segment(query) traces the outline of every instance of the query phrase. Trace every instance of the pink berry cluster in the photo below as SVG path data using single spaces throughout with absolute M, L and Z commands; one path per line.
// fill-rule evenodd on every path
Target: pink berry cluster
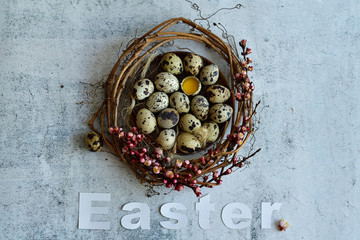
M 144 139 L 145 135 L 139 133 L 136 127 L 133 127 L 129 132 L 125 132 L 122 128 L 116 127 L 109 128 L 109 132 L 116 135 L 119 140 L 125 145 L 122 149 L 122 153 L 127 155 L 131 159 L 131 163 L 136 164 L 140 164 L 158 177 L 166 187 L 179 191 L 183 190 L 185 186 L 189 187 L 193 190 L 197 197 L 201 197 L 201 186 L 204 185 L 211 188 L 215 185 L 221 185 L 222 183 L 221 177 L 232 173 L 232 167 L 241 167 L 243 163 L 238 163 L 235 155 L 232 159 L 233 163 L 227 170 L 215 171 L 209 173 L 203 176 L 202 182 L 197 179 L 203 174 L 203 170 L 215 163 L 215 161 L 218 157 L 219 149 L 209 149 L 206 156 L 199 157 L 199 161 L 191 161 L 187 160 L 183 161 L 177 160 L 172 160 L 169 156 L 165 156 L 161 148 L 155 148 L 151 154 L 146 148 L 141 146 Z M 232 140 L 238 139 L 242 141 L 245 133 L 248 129 L 244 127 L 238 127 L 233 135 L 227 137 Z M 216 183 L 209 184 L 209 183 L 214 182 Z
M 216 183 L 216 185 L 221 185 L 223 181 L 221 180 L 222 176 L 231 174 L 233 172 L 232 168 L 237 167 L 241 168 L 243 166 L 242 162 L 238 162 L 238 160 L 236 156 L 234 155 L 232 158 L 232 162 L 231 166 L 227 169 L 225 170 L 224 168 L 219 174 L 219 171 L 213 171 L 212 173 L 212 177 L 209 181 L 209 176 L 211 176 L 211 174 L 203 177 L 203 181 L 211 183 L 209 182 L 215 181 Z M 212 186 L 214 185 L 207 186 L 211 188 L 214 187 Z M 210 160 L 210 163 L 213 163 L 213 160 Z M 210 155 L 211 157 L 211 154 Z
M 207 164 L 211 164 L 214 162 L 210 160 L 210 158 L 201 157 L 200 159 L 200 163 L 194 164 L 192 164 L 189 160 L 185 160 L 182 165 L 183 165 L 183 167 L 191 171 L 185 177 L 182 181 L 193 190 L 197 197 L 201 197 L 201 189 L 199 184 L 198 186 L 198 179 L 197 181 L 198 176 L 202 174 L 202 170 Z
M 239 43 L 242 49 L 243 60 L 240 62 L 242 69 L 240 72 L 236 73 L 235 77 L 242 87 L 243 91 L 241 93 L 239 92 L 235 94 L 235 98 L 239 101 L 245 101 L 250 99 L 251 95 L 251 93 L 255 88 L 253 84 L 250 80 L 248 76 L 248 71 L 253 71 L 253 66 L 249 66 L 249 64 L 253 62 L 252 61 L 247 55 L 251 54 L 251 49 L 246 47 L 247 40 L 243 39 Z
M 183 181 L 186 183 L 192 188 L 198 198 L 199 197 L 201 196 L 201 186 L 196 179 L 202 174 L 202 169 L 204 169 L 214 164 L 215 160 L 217 156 L 216 155 L 219 151 L 219 149 L 215 148 L 217 149 L 209 149 L 207 155 L 199 158 L 200 161 L 198 161 L 192 165 L 190 161 L 187 161 L 189 160 L 184 161 L 184 167 L 190 170 L 192 170 L 193 174 L 188 174 L 187 178 Z M 215 185 L 211 184 L 212 185 L 205 184 L 215 181 L 217 186 L 222 184 L 221 176 L 226 174 L 230 174 L 232 170 L 230 169 L 231 170 L 227 170 L 221 174 L 218 173 L 218 171 L 214 171 L 211 173 L 204 176 L 203 175 L 202 181 L 204 185 L 210 188 L 211 188 Z M 210 177 L 212 173 L 212 178 L 210 178 Z
M 139 133 L 136 127 L 133 127 L 130 132 L 125 133 L 125 132 L 122 128 L 116 127 L 109 127 L 109 132 L 116 135 L 118 139 L 124 140 L 125 144 L 126 145 L 122 148 L 122 152 L 128 154 L 132 155 L 139 156 L 139 161 L 143 163 L 145 162 L 145 155 L 147 150 L 144 148 L 140 151 L 136 148 L 139 144 L 145 137 L 145 135 Z
M 184 186 L 180 179 L 180 175 L 170 170 L 169 170 L 164 173 L 164 177 L 163 181 L 164 185 L 168 188 L 172 188 L 178 191 L 180 191 L 184 189 Z
M 246 116 L 243 118 L 243 122 L 242 126 L 238 127 L 240 126 L 235 127 L 235 131 L 231 134 L 229 134 L 227 135 L 227 139 L 231 141 L 236 143 L 238 145 L 242 145 L 243 143 L 246 132 L 247 132 L 251 129 L 247 126 L 246 126 L 250 119 L 250 118 Z
M 171 161 L 171 158 L 168 156 L 164 156 L 163 150 L 160 148 L 155 148 L 153 152 L 151 153 L 148 152 L 147 148 L 143 147 L 139 147 L 139 145 L 145 137 L 145 135 L 139 133 L 136 127 L 133 127 L 130 131 L 126 133 L 122 128 L 116 127 L 109 128 L 109 132 L 116 135 L 119 140 L 124 141 L 125 145 L 122 149 L 122 153 L 129 155 L 133 164 L 141 164 L 145 166 L 155 174 L 163 177 L 163 182 L 165 186 L 169 188 L 174 187 L 175 190 L 180 191 L 184 189 L 184 186 L 179 179 L 179 174 L 175 173 L 171 170 L 166 169 Z M 181 164 L 177 163 L 175 165 L 181 167 Z

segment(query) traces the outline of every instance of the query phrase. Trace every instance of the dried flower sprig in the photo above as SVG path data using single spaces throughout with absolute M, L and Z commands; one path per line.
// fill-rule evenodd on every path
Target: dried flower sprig
M 280 231 L 286 231 L 287 227 L 288 229 L 290 225 L 289 224 L 286 220 L 282 219 L 279 221 L 279 222 L 278 226 Z
M 223 176 L 231 174 L 234 168 L 239 168 L 243 167 L 243 163 L 246 159 L 239 160 L 234 154 L 231 161 L 233 163 L 224 171 L 222 170 L 220 174 L 218 170 L 211 171 L 210 175 L 202 172 L 208 172 L 209 167 L 214 165 L 220 149 L 209 149 L 206 155 L 199 158 L 200 161 L 192 161 L 186 160 L 183 162 L 177 159 L 172 159 L 164 154 L 163 150 L 159 147 L 154 148 L 152 152 L 149 152 L 145 146 L 144 148 L 144 142 L 146 135 L 140 133 L 135 126 L 129 132 L 125 132 L 122 128 L 116 127 L 110 127 L 109 132 L 115 135 L 119 142 L 124 146 L 121 150 L 124 155 L 128 158 L 132 164 L 139 165 L 146 169 L 153 177 L 158 179 L 160 183 L 164 184 L 167 188 L 171 188 L 175 190 L 180 191 L 187 187 L 191 188 L 199 198 L 201 195 L 201 189 L 203 186 L 211 188 L 216 185 L 221 185 Z M 244 126 L 240 127 L 236 127 L 236 131 L 232 135 L 228 134 L 227 138 L 238 145 L 242 145 L 245 134 L 248 128 Z M 173 166 L 171 162 L 176 162 Z M 212 175 L 212 179 L 208 177 Z M 202 181 L 198 180 L 202 177 Z

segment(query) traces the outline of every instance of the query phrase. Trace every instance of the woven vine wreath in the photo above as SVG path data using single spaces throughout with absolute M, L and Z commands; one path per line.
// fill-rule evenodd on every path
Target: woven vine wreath
M 187 187 L 191 188 L 197 196 L 201 196 L 201 187 L 207 187 L 211 188 L 221 184 L 223 176 L 230 174 L 236 169 L 243 167 L 245 162 L 257 153 L 260 149 L 244 157 L 238 156 L 240 150 L 254 132 L 253 119 L 256 108 L 253 104 L 253 93 L 254 87 L 248 76 L 248 71 L 252 71 L 251 59 L 246 56 L 251 53 L 251 49 L 246 47 L 246 39 L 239 43 L 242 50 L 240 59 L 230 46 L 210 31 L 185 18 L 175 18 L 164 22 L 152 29 L 141 37 L 134 40 L 123 52 L 110 73 L 104 85 L 105 94 L 104 100 L 95 113 L 89 123 L 92 130 L 99 134 L 112 153 L 118 157 L 133 172 L 140 182 L 151 187 L 163 185 L 174 190 L 180 191 Z M 155 56 L 155 50 L 178 39 L 190 40 L 203 43 L 210 51 L 214 50 L 227 62 L 229 67 L 230 77 L 227 81 L 231 94 L 230 100 L 233 104 L 234 110 L 230 119 L 223 124 L 221 132 L 216 142 L 207 146 L 200 156 L 188 155 L 183 156 L 181 161 L 176 153 L 176 147 L 169 151 L 165 151 L 156 144 L 153 137 L 142 133 L 135 125 L 134 114 L 136 108 L 131 94 L 131 90 L 135 81 L 144 76 Z M 167 29 L 177 23 L 184 23 L 192 28 L 191 33 L 168 31 Z M 94 121 L 100 120 L 96 128 Z M 230 133 L 225 136 L 230 126 Z M 124 103 L 127 108 L 124 114 Z

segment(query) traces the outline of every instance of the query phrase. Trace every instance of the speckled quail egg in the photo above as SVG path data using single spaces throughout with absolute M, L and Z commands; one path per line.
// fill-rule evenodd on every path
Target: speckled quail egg
M 168 107 L 169 103 L 169 99 L 167 94 L 163 92 L 154 92 L 149 98 L 146 103 L 147 108 L 152 112 L 156 113 Z
M 193 53 L 189 53 L 184 59 L 184 70 L 194 76 L 198 75 L 200 71 L 203 66 L 203 62 L 202 58 L 198 55 Z
M 162 68 L 166 71 L 176 75 L 180 74 L 183 72 L 183 68 L 182 61 L 176 54 L 172 53 L 167 53 L 162 57 L 161 64 Z
M 168 150 L 172 148 L 174 145 L 176 138 L 176 134 L 175 130 L 171 129 L 165 129 L 161 131 L 156 141 L 164 150 Z
M 193 153 L 199 151 L 201 148 L 201 144 L 199 140 L 196 137 L 189 133 L 185 132 L 184 132 L 180 134 L 177 139 L 177 149 L 184 153 Z
M 103 146 L 103 142 L 101 137 L 96 133 L 92 131 L 90 131 L 85 135 L 84 142 L 86 146 L 90 151 L 95 152 L 99 151 L 101 150 Z
M 147 109 L 146 108 L 142 108 L 144 109 L 139 110 L 136 116 L 136 124 L 140 131 L 145 134 L 149 134 L 153 132 L 156 128 L 156 119 L 153 113 Z
M 169 100 L 170 102 L 170 106 L 176 110 L 179 114 L 188 113 L 190 110 L 190 101 L 187 95 L 181 92 L 176 92 L 171 95 Z
M 137 81 L 136 81 L 134 86 L 133 89 L 133 95 L 136 100 L 142 100 L 150 96 L 154 91 L 154 85 L 151 80 L 147 79 L 141 79 Z
M 186 132 L 193 133 L 191 132 L 195 131 L 201 127 L 201 123 L 199 119 L 197 119 L 194 115 L 190 114 L 186 114 L 180 118 L 179 124 L 180 128 Z
M 191 100 L 191 110 L 195 117 L 202 121 L 206 120 L 208 116 L 209 108 L 209 103 L 207 99 L 203 96 L 200 95 L 196 96 Z
M 179 82 L 177 78 L 172 74 L 168 72 L 162 72 L 158 74 L 157 74 L 155 78 L 155 86 L 157 90 L 167 93 L 172 93 L 178 90 L 179 88 Z
M 200 81 L 205 85 L 212 85 L 216 83 L 218 79 L 219 75 L 219 70 L 217 65 L 213 64 L 209 65 L 208 65 L 203 68 L 200 74 Z
M 210 101 L 213 103 L 222 103 L 226 101 L 230 98 L 231 94 L 229 89 L 221 85 L 216 84 L 211 86 L 206 90 L 206 94 L 208 97 L 209 101 Z
M 157 118 L 158 126 L 162 128 L 171 128 L 177 125 L 179 121 L 179 116 L 178 112 L 174 109 L 170 108 L 166 108 L 159 113 Z
M 208 129 L 203 126 L 196 130 L 197 131 L 192 132 L 192 136 L 193 135 L 200 141 L 201 145 L 201 147 L 204 147 L 206 145 L 208 136 Z
M 220 131 L 218 124 L 213 121 L 209 121 L 209 122 L 204 123 L 203 127 L 207 129 L 208 129 L 207 142 L 215 142 L 217 139 L 219 135 L 219 131 Z
M 209 111 L 210 117 L 210 119 L 217 123 L 222 123 L 228 120 L 231 116 L 233 112 L 233 111 L 232 107 L 226 104 L 225 104 L 219 103 L 221 104 L 216 104 L 210 108 L 210 113 Z

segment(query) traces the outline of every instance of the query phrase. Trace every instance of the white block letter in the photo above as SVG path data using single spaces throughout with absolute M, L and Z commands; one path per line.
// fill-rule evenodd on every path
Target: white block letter
M 205 196 L 201 198 L 200 198 L 198 203 L 196 203 L 196 210 L 199 211 L 199 224 L 200 228 L 205 229 L 211 229 L 210 225 L 210 221 L 209 219 L 210 215 L 210 211 L 214 211 L 215 205 L 215 204 L 210 203 L 210 194 L 209 194 Z
M 162 205 L 160 209 L 160 213 L 165 217 L 177 220 L 176 224 L 170 221 L 161 221 L 160 224 L 163 227 L 167 229 L 179 229 L 185 226 L 187 222 L 187 218 L 185 214 L 181 214 L 176 212 L 172 212 L 171 209 L 182 210 L 186 210 L 186 208 L 183 204 L 179 203 L 169 203 Z
M 251 211 L 249 207 L 243 203 L 235 202 L 234 203 L 230 203 L 225 206 L 222 211 L 222 220 L 226 227 L 233 229 L 242 229 L 247 227 L 250 225 L 250 221 L 240 221 L 236 225 L 233 221 L 234 218 L 243 219 L 251 219 L 252 217 Z M 239 214 L 233 213 L 234 209 L 239 209 L 241 213 Z
M 150 229 L 150 210 L 148 205 L 144 203 L 134 202 L 130 203 L 128 203 L 123 206 L 122 210 L 128 211 L 132 211 L 135 209 L 139 209 L 140 211 L 135 213 L 126 215 L 121 218 L 121 224 L 124 228 L 129 229 L 135 229 L 141 227 L 141 229 Z M 140 219 L 135 223 L 133 223 L 132 220 L 136 219 Z
M 110 196 L 112 196 L 108 193 L 80 193 L 79 198 L 79 226 L 78 224 L 79 229 L 103 229 L 107 230 L 110 229 L 110 222 L 94 222 L 90 221 L 90 218 L 92 214 L 108 214 L 108 208 L 106 207 L 92 207 L 91 204 L 94 201 L 110 201 Z
M 262 203 L 262 222 L 261 224 L 262 228 L 271 228 L 271 219 L 273 211 L 279 211 L 280 209 L 282 204 L 277 202 L 276 202 L 271 205 L 270 202 L 265 202 L 267 203 Z

